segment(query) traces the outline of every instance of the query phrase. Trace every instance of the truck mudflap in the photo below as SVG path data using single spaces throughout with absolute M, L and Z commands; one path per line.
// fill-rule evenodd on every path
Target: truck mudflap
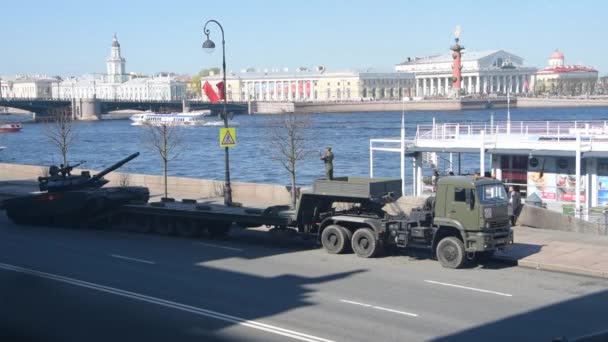
M 466 252 L 479 252 L 506 248 L 514 242 L 513 230 L 509 228 L 504 230 L 499 230 L 492 232 L 480 232 L 467 234 L 467 236 L 465 248 Z

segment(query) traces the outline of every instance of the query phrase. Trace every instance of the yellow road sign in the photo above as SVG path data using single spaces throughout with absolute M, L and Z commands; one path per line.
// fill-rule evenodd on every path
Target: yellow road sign
M 220 128 L 220 146 L 223 147 L 232 147 L 236 146 L 236 128 L 232 127 L 228 127 L 230 128 Z

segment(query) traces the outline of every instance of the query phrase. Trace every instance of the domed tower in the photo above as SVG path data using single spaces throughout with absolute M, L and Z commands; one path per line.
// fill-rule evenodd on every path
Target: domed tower
M 548 63 L 549 67 L 561 67 L 565 65 L 564 62 L 564 54 L 558 50 L 555 50 L 551 55 L 549 58 Z
M 121 55 L 120 45 L 117 39 L 116 34 L 114 34 L 111 50 L 111 54 L 107 61 L 107 72 L 108 78 L 110 83 L 121 83 L 125 82 L 127 77 L 125 68 L 126 60 Z

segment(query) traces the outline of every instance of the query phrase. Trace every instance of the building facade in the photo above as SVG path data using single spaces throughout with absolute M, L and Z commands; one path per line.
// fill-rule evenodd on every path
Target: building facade
M 322 67 L 318 67 L 313 70 L 306 68 L 297 68 L 294 73 L 287 70 L 277 71 L 279 70 L 261 72 L 253 70 L 246 70 L 238 74 L 231 74 L 226 76 L 226 94 L 228 101 L 293 101 L 351 101 L 374 100 L 396 100 L 405 97 L 413 96 L 414 75 L 409 73 L 343 72 L 328 72 Z M 202 79 L 201 83 L 209 82 L 218 92 L 217 83 L 222 81 L 222 74 L 212 75 Z M 209 101 L 203 90 L 202 94 L 203 100 Z
M 566 65 L 564 54 L 556 49 L 550 56 L 548 60 L 548 65 L 543 69 L 538 71 L 536 79 L 537 81 L 535 91 L 540 94 L 563 95 L 576 95 L 591 94 L 595 93 L 596 88 L 598 81 L 598 71 L 591 67 L 579 65 Z
M 52 99 L 52 86 L 57 83 L 57 79 L 44 76 L 19 76 L 12 80 L 0 80 L 0 98 L 19 98 L 42 99 Z
M 106 74 L 89 74 L 77 78 L 73 77 L 56 82 L 52 88 L 52 99 L 90 99 L 94 98 L 108 100 L 151 101 L 160 101 L 181 100 L 186 98 L 187 83 L 178 80 L 172 73 L 159 73 L 152 77 L 142 77 L 135 74 L 126 72 L 126 60 L 121 54 L 121 47 L 115 34 L 111 46 L 110 56 L 106 61 Z
M 502 50 L 492 50 L 494 51 L 473 52 L 463 51 L 461 65 L 461 74 L 462 78 L 460 86 L 462 93 L 470 95 L 493 94 L 505 95 L 509 93 L 516 94 L 532 92 L 534 79 L 537 69 L 533 67 L 528 67 L 523 64 L 523 58 Z M 447 54 L 423 57 L 409 58 L 404 62 L 396 65 L 395 70 L 399 72 L 411 73 L 415 75 L 415 96 L 422 97 L 444 97 L 452 94 L 453 60 L 452 52 Z

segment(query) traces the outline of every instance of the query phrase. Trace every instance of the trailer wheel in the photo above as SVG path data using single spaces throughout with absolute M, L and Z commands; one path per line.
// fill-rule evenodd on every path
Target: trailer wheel
M 436 251 L 437 257 L 441 265 L 446 268 L 456 269 L 464 266 L 466 261 L 464 245 L 462 241 L 456 237 L 452 236 L 449 236 L 444 238 L 438 243 Z
M 209 234 L 210 237 L 215 238 L 219 238 L 227 236 L 230 230 L 231 222 L 208 222 L 207 225 L 207 230 Z
M 348 236 L 345 232 L 345 228 L 338 225 L 328 225 L 323 231 L 321 237 L 321 242 L 326 251 L 331 254 L 339 254 L 345 252 L 348 248 L 349 243 L 347 242 Z
M 380 251 L 382 247 L 379 241 L 377 241 L 372 230 L 368 228 L 358 228 L 352 236 L 352 248 L 357 255 L 358 256 L 364 258 L 370 258 L 376 256 Z
M 176 229 L 179 236 L 191 238 L 198 237 L 200 234 L 200 230 L 198 225 L 198 221 L 193 219 L 185 219 L 177 221 L 176 225 Z
M 138 233 L 147 233 L 151 232 L 151 228 L 152 222 L 154 219 L 148 216 L 142 215 L 137 215 L 134 217 L 134 221 L 132 226 L 129 226 L 129 229 Z
M 169 217 L 159 216 L 154 219 L 154 231 L 159 234 L 162 235 L 173 235 L 175 232 L 173 219 Z

